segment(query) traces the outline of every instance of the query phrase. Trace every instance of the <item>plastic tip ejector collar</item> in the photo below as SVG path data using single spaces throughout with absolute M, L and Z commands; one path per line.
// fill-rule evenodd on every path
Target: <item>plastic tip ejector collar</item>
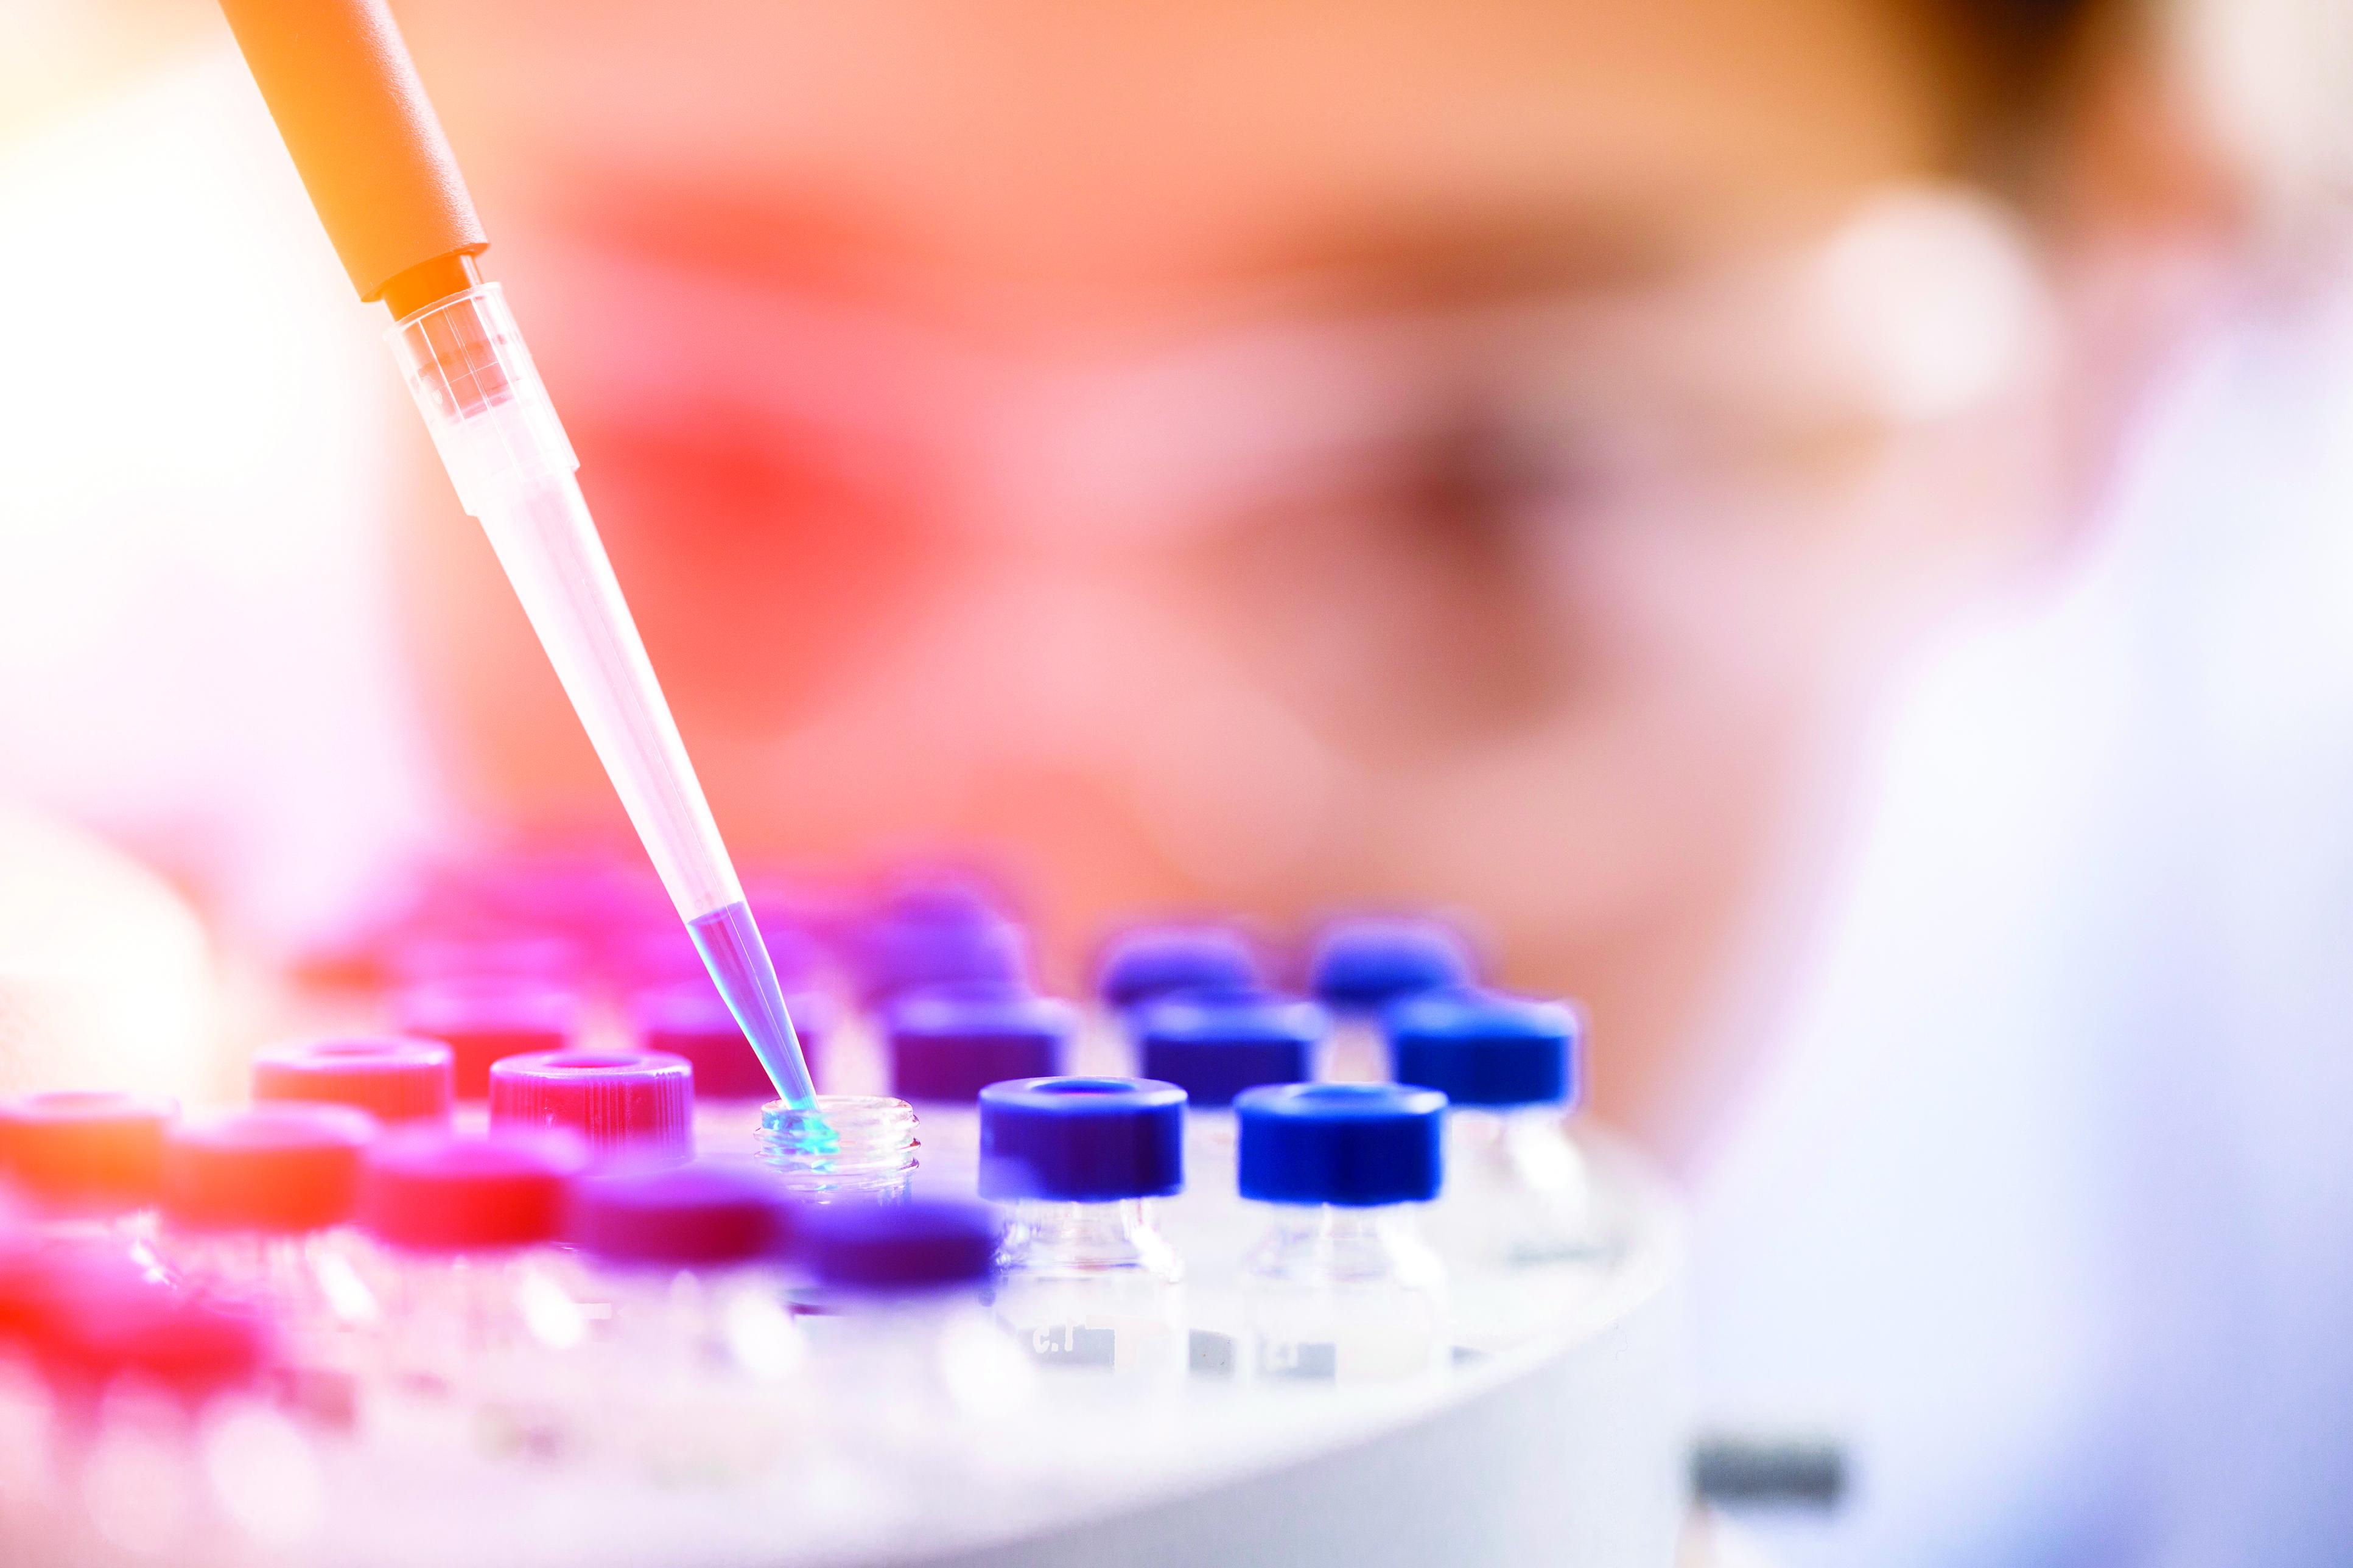
M 364 1110 L 386 1124 L 448 1118 L 453 1096 L 453 1053 L 446 1044 L 419 1037 L 384 1037 L 314 1041 L 276 1047 L 256 1055 L 251 1076 L 251 1094 L 257 1102 L 327 1102 Z
M 462 278 L 459 260 L 486 248 L 486 237 L 448 145 L 385 0 L 223 0 L 223 10 L 321 220 L 362 300 L 376 300 L 401 275 L 441 262 Z
M 1235 1102 L 1239 1124 L 1239 1189 L 1243 1198 L 1279 1204 L 1364 1206 L 1429 1201 L 1440 1192 L 1442 1174 L 1442 1119 L 1447 1098 L 1433 1090 L 1389 1085 L 1333 1083 L 1261 1087 L 1245 1091 Z
M 980 1189 L 983 1197 L 1092 1203 L 1169 1195 L 1182 1188 L 1186 1092 L 1174 1084 L 1144 1079 L 1097 1078 L 1036 1078 L 990 1085 L 980 1092 Z

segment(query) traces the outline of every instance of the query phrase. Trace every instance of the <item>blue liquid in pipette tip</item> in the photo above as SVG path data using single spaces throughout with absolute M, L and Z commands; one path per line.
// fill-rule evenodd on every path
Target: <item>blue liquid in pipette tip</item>
M 746 903 L 738 901 L 690 921 L 687 926 L 711 975 L 785 1103 L 797 1111 L 813 1111 L 816 1097 L 804 1053 L 786 1008 L 771 960 Z M 823 1121 L 811 1117 L 819 1129 Z

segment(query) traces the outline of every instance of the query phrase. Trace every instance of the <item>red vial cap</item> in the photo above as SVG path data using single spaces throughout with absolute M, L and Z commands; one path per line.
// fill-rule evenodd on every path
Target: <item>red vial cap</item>
M 543 1244 L 557 1237 L 564 1225 L 571 1185 L 588 1162 L 586 1146 L 574 1135 L 493 1131 L 484 1134 L 419 1129 L 387 1134 L 372 1146 L 364 1161 L 358 1209 L 361 1226 L 391 1246 L 417 1251 L 442 1252 L 500 1249 Z
M 256 1055 L 251 1072 L 251 1094 L 256 1102 L 319 1102 L 355 1108 L 388 1124 L 448 1118 L 453 1096 L 453 1052 L 440 1041 L 411 1037 L 388 1036 L 304 1042 L 270 1048 Z

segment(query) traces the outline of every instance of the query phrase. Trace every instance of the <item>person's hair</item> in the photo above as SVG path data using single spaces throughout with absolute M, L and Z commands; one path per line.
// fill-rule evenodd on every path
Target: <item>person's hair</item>
M 2133 0 L 1926 0 L 1933 22 L 1957 50 L 1961 69 L 1970 83 L 1970 160 L 1995 172 L 2017 160 L 2021 148 L 2048 123 L 2079 48 L 2097 16 Z

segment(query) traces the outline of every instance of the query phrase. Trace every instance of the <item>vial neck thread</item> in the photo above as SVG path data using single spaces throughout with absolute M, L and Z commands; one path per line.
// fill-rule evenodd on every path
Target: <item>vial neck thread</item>
M 797 1191 L 821 1197 L 829 1194 L 876 1194 L 902 1189 L 918 1161 L 917 1121 L 913 1108 L 905 1101 L 881 1097 L 822 1096 L 813 1110 L 797 1110 L 779 1100 L 764 1106 L 757 1142 L 760 1158 Z
M 1393 1283 L 1417 1288 L 1436 1287 L 1443 1273 L 1436 1256 L 1420 1237 L 1411 1205 L 1365 1206 L 1275 1205 L 1270 1231 L 1250 1258 L 1249 1272 L 1263 1277 L 1323 1280 L 1356 1286 Z
M 1119 1272 L 1145 1274 L 1173 1281 L 1181 1276 L 1181 1263 L 1158 1227 L 1152 1204 L 1144 1198 L 1099 1203 L 1051 1202 L 1027 1199 L 1015 1204 L 999 1259 L 999 1268 L 1017 1273 L 1088 1275 Z

